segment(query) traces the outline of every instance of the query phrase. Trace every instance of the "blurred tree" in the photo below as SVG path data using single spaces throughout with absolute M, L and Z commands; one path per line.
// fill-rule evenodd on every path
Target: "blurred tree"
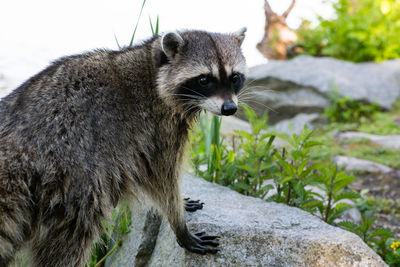
M 256 46 L 260 53 L 264 55 L 268 59 L 272 59 L 283 60 L 287 59 L 287 50 L 290 45 L 297 40 L 297 36 L 295 31 L 289 28 L 286 22 L 287 17 L 292 10 L 295 5 L 295 0 L 292 0 L 292 2 L 288 9 L 281 15 L 279 15 L 273 12 L 267 0 L 265 0 L 265 4 L 264 6 L 266 19 L 264 35 L 262 40 Z

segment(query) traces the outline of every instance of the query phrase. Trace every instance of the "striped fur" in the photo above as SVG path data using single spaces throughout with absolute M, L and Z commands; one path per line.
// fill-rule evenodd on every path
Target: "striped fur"
M 123 199 L 130 198 L 142 200 L 144 195 L 152 201 L 167 218 L 177 237 L 178 243 L 190 251 L 201 253 L 216 252 L 216 250 L 202 246 L 203 241 L 189 233 L 183 216 L 184 208 L 179 186 L 180 168 L 189 129 L 198 113 L 188 116 L 182 112 L 188 107 L 175 95 L 179 87 L 192 77 L 203 74 L 236 71 L 245 72 L 245 63 L 239 48 L 245 33 L 221 34 L 196 31 L 184 31 L 179 33 L 182 43 L 156 36 L 140 45 L 116 51 L 101 50 L 59 59 L 24 83 L 0 102 L 0 267 L 7 266 L 13 258 L 16 251 L 27 244 L 31 246 L 32 266 L 84 266 L 92 244 L 101 229 L 101 221 L 108 218 L 112 209 Z

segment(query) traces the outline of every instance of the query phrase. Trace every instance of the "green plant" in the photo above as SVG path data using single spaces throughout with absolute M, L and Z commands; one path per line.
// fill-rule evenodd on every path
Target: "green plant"
M 340 201 L 347 199 L 355 199 L 359 198 L 359 194 L 355 192 L 351 191 L 345 190 L 345 187 L 354 182 L 356 178 L 348 175 L 343 172 L 337 172 L 337 165 L 331 165 L 326 168 L 320 168 L 319 182 L 317 186 L 324 192 L 327 197 L 317 194 L 320 200 L 318 207 L 320 214 L 324 221 L 330 224 L 334 224 L 335 220 L 339 218 L 345 211 L 352 208 L 352 206 Z M 326 205 L 324 202 L 327 200 Z
M 356 234 L 361 237 L 363 241 L 378 253 L 386 262 L 392 266 L 400 266 L 400 254 L 397 248 L 393 233 L 386 229 L 380 228 L 372 231 L 372 226 L 376 219 L 372 216 L 372 211 L 367 211 L 362 214 L 362 221 L 361 226 L 349 221 L 344 221 L 337 224 L 347 230 Z
M 400 57 L 400 44 L 397 37 L 400 36 L 400 2 L 395 0 L 340 0 L 331 2 L 336 15 L 334 19 L 324 20 L 321 18 L 318 26 L 311 29 L 308 22 L 304 22 L 302 26 L 297 32 L 299 37 L 299 43 L 304 49 L 307 54 L 318 56 L 329 56 L 337 58 L 356 62 L 369 61 L 381 61 Z
M 334 224 L 335 220 L 341 216 L 345 211 L 351 208 L 348 204 L 341 202 L 345 199 L 354 199 L 360 197 L 357 193 L 345 190 L 346 186 L 353 182 L 356 178 L 337 171 L 337 166 L 332 164 L 319 163 L 312 163 L 310 160 L 310 155 L 313 148 L 321 146 L 323 144 L 312 139 L 312 131 L 305 126 L 301 135 L 298 136 L 294 134 L 290 137 L 281 136 L 292 146 L 287 154 L 284 149 L 281 154 L 275 154 L 280 170 L 275 179 L 277 191 L 275 195 L 271 196 L 270 200 L 283 203 L 301 208 L 312 213 L 318 213 L 324 221 L 330 224 Z M 315 189 L 319 188 L 322 192 Z
M 194 143 L 197 144 L 192 151 L 192 161 L 195 168 L 196 174 L 206 177 L 207 180 L 219 183 L 219 176 L 221 169 L 221 161 L 223 160 L 223 156 L 224 146 L 221 145 L 220 135 L 219 132 L 220 132 L 221 118 L 213 115 L 209 119 L 208 113 L 204 113 L 199 119 L 200 123 L 199 125 L 200 132 L 197 136 L 199 136 L 201 140 L 197 140 L 199 141 Z M 196 137 L 192 134 L 190 138 L 192 140 Z M 202 166 L 206 166 L 206 170 L 202 171 Z
M 134 28 L 129 44 L 129 46 L 132 46 L 135 38 L 136 33 L 139 23 L 145 4 L 147 0 L 143 0 L 142 4 L 137 21 Z M 150 21 L 151 30 L 153 34 L 153 35 L 158 34 L 158 28 L 159 20 L 157 15 L 156 28 L 154 31 L 153 26 L 151 20 Z M 117 38 L 115 34 L 114 33 L 114 38 L 119 49 L 123 48 L 122 47 L 119 43 Z
M 378 209 L 384 209 L 386 204 L 377 205 L 366 199 L 367 190 L 362 191 L 361 195 L 346 188 L 357 179 L 349 175 L 330 162 L 331 153 L 321 158 L 321 150 L 328 144 L 327 150 L 331 150 L 332 144 L 326 137 L 332 135 L 315 136 L 313 131 L 305 127 L 300 135 L 287 136 L 283 134 L 267 132 L 268 122 L 267 115 L 259 117 L 250 109 L 245 106 L 244 110 L 251 127 L 251 133 L 237 130 L 233 136 L 220 136 L 218 132 L 220 127 L 220 120 L 215 120 L 204 117 L 200 118 L 200 126 L 190 136 L 192 147 L 192 162 L 196 173 L 206 179 L 229 187 L 243 194 L 248 195 L 297 207 L 317 215 L 330 224 L 336 225 L 338 220 L 344 212 L 352 207 L 344 201 L 352 199 L 363 214 L 363 223 L 359 226 L 350 222 L 340 222 L 341 227 L 358 234 L 385 259 L 385 261 L 393 266 L 398 266 L 398 257 L 397 244 L 393 238 L 393 234 L 384 229 L 370 230 L 375 219 L 370 215 Z M 277 136 L 287 142 L 287 146 L 278 149 L 274 145 L 274 141 Z M 350 141 L 365 145 L 369 144 L 364 139 Z
M 273 188 L 276 192 L 268 200 L 279 202 L 298 207 L 313 213 L 319 213 L 327 222 L 332 224 L 343 212 L 349 208 L 346 204 L 338 202 L 344 199 L 357 197 L 357 193 L 344 191 L 344 187 L 353 182 L 355 178 L 336 171 L 336 166 L 329 166 L 325 164 L 310 162 L 311 149 L 322 144 L 312 139 L 312 131 L 305 127 L 301 135 L 294 134 L 289 137 L 278 133 L 279 137 L 286 140 L 290 147 L 279 152 L 274 146 L 275 134 L 266 132 L 268 118 L 266 114 L 260 118 L 249 107 L 244 107 L 245 114 L 249 121 L 252 132 L 236 131 L 234 136 L 230 139 L 225 139 L 219 136 L 220 121 L 215 119 L 209 120 L 206 116 L 200 119 L 200 132 L 191 135 L 192 147 L 192 162 L 196 173 L 206 179 L 229 187 L 243 194 L 261 198 L 265 198 Z M 322 189 L 326 194 L 315 193 L 316 186 Z
M 379 105 L 375 103 L 373 104 L 368 104 L 353 100 L 349 97 L 340 97 L 336 91 L 331 94 L 332 100 L 332 105 L 324 109 L 324 116 L 332 122 L 352 122 L 359 123 L 363 120 L 370 120 L 379 110 Z
M 299 136 L 295 134 L 288 136 L 280 134 L 278 136 L 288 142 L 289 146 L 289 150 L 283 149 L 281 153 L 275 153 L 275 158 L 280 170 L 275 176 L 274 181 L 277 189 L 277 193 L 269 198 L 270 200 L 305 209 L 310 212 L 315 212 L 319 202 L 314 198 L 315 194 L 311 188 L 306 186 L 316 184 L 318 181 L 318 176 L 313 172 L 318 168 L 319 164 L 310 162 L 309 155 L 312 147 L 321 145 L 320 143 L 312 140 L 312 132 L 309 128 L 304 127 L 303 131 Z
M 102 266 L 105 261 L 122 243 L 122 237 L 126 234 L 130 232 L 131 218 L 131 214 L 129 208 L 126 206 L 121 206 L 113 210 L 111 220 L 103 222 L 103 226 L 105 231 L 100 235 L 100 241 L 95 244 L 88 262 L 85 266 L 92 267 L 98 267 Z
M 244 111 L 250 123 L 252 134 L 242 131 L 236 131 L 239 145 L 234 163 L 238 170 L 239 176 L 230 187 L 243 194 L 250 195 L 256 197 L 264 198 L 273 187 L 271 184 L 266 184 L 265 181 L 271 178 L 277 170 L 277 167 L 272 160 L 276 150 L 272 144 L 275 138 L 274 134 L 262 132 L 267 128 L 268 117 L 266 112 L 261 118 L 257 118 L 256 113 L 248 107 L 244 106 Z

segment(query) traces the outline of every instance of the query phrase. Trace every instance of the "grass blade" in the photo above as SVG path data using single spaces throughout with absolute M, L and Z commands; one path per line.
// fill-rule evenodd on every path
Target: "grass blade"
M 116 42 L 119 49 L 121 49 L 121 47 L 115 34 L 114 32 L 114 37 Z
M 139 15 L 135 28 L 130 41 L 129 46 L 132 46 L 134 39 L 139 23 L 142 13 L 144 6 L 146 2 L 146 0 L 144 0 L 142 4 L 142 5 Z

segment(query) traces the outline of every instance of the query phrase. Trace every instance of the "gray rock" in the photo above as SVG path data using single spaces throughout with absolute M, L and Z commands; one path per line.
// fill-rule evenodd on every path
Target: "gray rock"
M 265 77 L 255 80 L 251 80 L 252 78 L 255 79 L 253 75 L 254 68 L 250 70 L 250 77 L 249 88 L 240 98 L 240 100 L 248 105 L 260 115 L 264 114 L 264 112 L 268 111 L 269 121 L 272 125 L 282 120 L 291 118 L 300 113 L 319 113 L 323 111 L 323 109 L 329 105 L 329 98 L 312 87 L 294 83 L 289 81 L 282 80 L 269 76 L 267 72 Z M 238 116 L 244 120 L 244 114 L 238 111 Z M 270 63 L 261 66 L 266 67 L 274 63 Z
M 297 115 L 291 119 L 288 119 L 281 121 L 274 125 L 274 127 L 278 132 L 283 133 L 293 134 L 294 133 L 298 135 L 301 134 L 302 131 L 305 125 L 311 129 L 315 128 L 314 127 L 313 122 L 319 119 L 320 115 L 316 113 L 308 114 L 304 114 L 302 113 Z
M 234 133 L 234 131 L 244 131 L 250 133 L 251 133 L 251 128 L 250 124 L 246 121 L 240 119 L 233 116 L 227 116 L 222 118 L 221 122 L 220 133 L 223 134 L 228 135 Z
M 344 230 L 326 224 L 316 217 L 302 210 L 241 195 L 227 188 L 207 182 L 189 175 L 185 175 L 182 188 L 185 196 L 189 196 L 193 199 L 201 199 L 205 204 L 204 208 L 194 213 L 186 214 L 189 227 L 193 232 L 204 231 L 210 234 L 220 236 L 220 245 L 221 251 L 214 255 L 199 255 L 188 252 L 178 245 L 175 237 L 166 221 L 162 219 L 154 248 L 148 261 L 148 266 L 313 266 L 387 266 L 376 253 L 371 250 L 358 236 Z M 136 207 L 134 211 L 132 231 L 126 237 L 122 246 L 106 261 L 106 266 L 133 266 L 137 261 L 138 249 L 148 233 L 145 222 L 149 217 L 145 215 L 144 209 Z
M 358 171 L 374 173 L 382 173 L 387 174 L 393 172 L 394 170 L 390 167 L 371 161 L 367 160 L 344 156 L 335 156 L 332 160 L 340 166 L 343 166 L 345 170 L 350 171 Z
M 291 60 L 285 61 L 270 61 L 266 64 L 253 67 L 249 71 L 249 94 L 243 98 L 261 114 L 265 111 L 267 106 L 275 111 L 269 111 L 270 118 L 272 123 L 292 117 L 299 113 L 313 113 L 322 111 L 329 103 L 331 92 L 337 90 L 340 96 L 348 96 L 354 99 L 371 103 L 376 102 L 385 109 L 390 109 L 392 105 L 400 95 L 400 60 L 391 60 L 380 63 L 353 63 L 326 57 L 322 58 L 307 56 L 300 56 Z
M 340 218 L 341 221 L 351 221 L 359 225 L 361 225 L 362 221 L 362 216 L 360 210 L 355 207 L 352 208 L 344 212 L 343 213 Z
M 385 135 L 387 136 L 380 135 L 376 135 L 359 132 L 354 132 L 348 131 L 350 132 L 342 132 L 336 135 L 336 139 L 340 141 L 345 140 L 356 138 L 365 138 L 369 140 L 373 143 L 381 146 L 386 148 L 395 149 L 400 149 L 400 135 Z

